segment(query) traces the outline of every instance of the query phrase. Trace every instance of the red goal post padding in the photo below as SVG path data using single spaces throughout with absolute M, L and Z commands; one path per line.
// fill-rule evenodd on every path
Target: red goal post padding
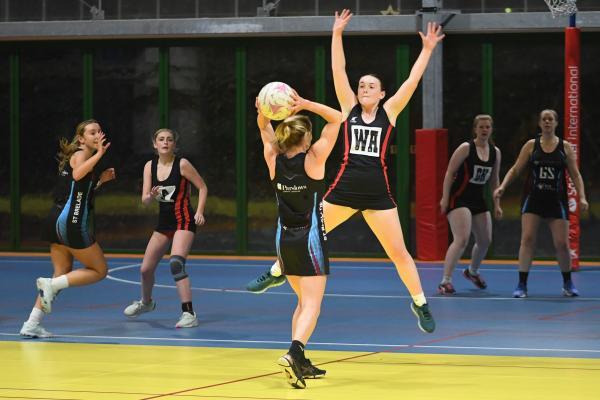
M 443 182 L 448 160 L 448 141 L 446 129 L 418 129 L 416 133 L 416 161 L 415 172 L 416 196 L 415 207 L 417 260 L 440 260 L 444 259 L 448 244 L 448 228 L 446 218 L 440 211 L 439 203 L 442 196 Z

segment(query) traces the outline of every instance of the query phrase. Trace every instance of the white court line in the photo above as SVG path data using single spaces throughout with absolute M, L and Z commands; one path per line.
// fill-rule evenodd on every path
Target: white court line
M 600 353 L 600 350 L 590 349 L 539 348 L 501 347 L 475 346 L 459 346 L 437 345 L 388 344 L 360 343 L 330 342 L 315 342 L 311 341 L 311 346 L 365 347 L 388 348 L 415 348 L 432 349 L 483 350 L 506 351 L 535 352 L 553 352 Z M 255 340 L 210 339 L 202 338 L 176 338 L 121 336 L 102 336 L 80 335 L 57 335 L 53 338 L 97 339 L 104 340 L 126 340 L 149 341 L 186 342 L 211 343 L 261 344 L 289 345 L 289 341 Z M 0 336 L 20 337 L 20 334 L 0 332 Z
M 351 298 L 382 299 L 411 299 L 410 295 L 377 295 L 357 294 L 325 293 L 325 297 Z M 472 297 L 450 296 L 438 297 L 429 295 L 429 299 L 468 300 L 488 300 L 531 301 L 531 300 L 516 299 L 512 297 Z M 138 267 L 142 264 L 131 264 L 110 269 L 106 278 L 113 281 L 135 285 L 140 285 L 140 281 L 134 281 L 111 276 L 110 273 L 117 271 Z M 258 295 L 243 289 L 236 289 L 191 287 L 192 290 L 211 292 L 217 292 Z M 534 297 L 533 300 L 553 300 L 576 301 L 600 301 L 600 298 L 578 297 L 576 300 L 559 297 Z M 259 295 L 272 295 L 295 296 L 294 292 L 287 292 L 267 291 Z M 154 284 L 155 287 L 172 289 L 176 289 L 175 285 Z
M 192 260 L 186 262 L 186 266 L 211 267 L 223 267 L 246 268 L 250 267 L 266 269 L 269 265 L 268 261 L 264 264 L 224 263 L 209 263 L 197 262 Z M 384 266 L 365 265 L 359 266 L 342 264 L 332 261 L 330 265 L 332 269 L 365 270 L 395 270 L 394 265 Z M 480 269 L 485 272 L 509 272 L 511 273 L 517 271 L 511 267 L 518 267 L 516 262 L 513 264 L 503 264 L 507 268 L 486 268 L 484 264 Z M 0 266 L 4 263 L 50 263 L 50 260 L 4 260 L 0 259 Z M 550 273 L 555 274 L 559 268 L 546 268 L 546 265 L 540 266 L 533 265 L 533 269 L 536 273 Z M 417 262 L 418 270 L 431 270 L 438 271 L 443 269 L 443 264 L 432 266 L 427 266 L 421 265 Z M 589 274 L 600 273 L 600 269 L 595 269 L 591 270 L 585 269 L 575 273 L 582 273 Z M 114 261 L 110 260 L 109 264 L 119 264 L 128 262 L 130 261 Z M 456 267 L 466 267 L 469 263 L 459 263 Z M 111 268 L 110 271 L 115 271 L 123 268 L 122 267 Z M 358 261 L 357 263 L 369 264 L 364 262 Z M 163 263 L 169 262 L 164 259 Z M 535 268 L 537 267 L 545 267 L 543 268 Z M 596 268 L 595 266 L 590 268 Z

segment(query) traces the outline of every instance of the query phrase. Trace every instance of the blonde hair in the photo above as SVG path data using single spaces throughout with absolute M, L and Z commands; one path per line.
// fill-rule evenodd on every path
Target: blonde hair
M 493 119 L 491 115 L 485 114 L 479 114 L 475 116 L 473 120 L 473 129 L 475 129 L 476 128 L 478 123 L 482 120 L 489 120 L 493 128 Z
M 163 132 L 169 132 L 172 136 L 175 142 L 177 143 L 179 136 L 176 131 L 166 128 L 159 128 L 153 135 L 153 142 L 155 142 L 158 135 Z
M 160 133 L 166 132 L 170 133 L 173 138 L 174 143 L 175 141 L 175 146 L 174 153 L 178 150 L 177 147 L 178 139 L 179 141 L 179 136 L 177 132 L 171 129 L 167 128 L 161 128 L 154 132 L 154 133 L 152 137 L 152 141 L 153 145 L 155 143 L 157 138 Z
M 311 134 L 312 130 L 312 125 L 310 120 L 307 116 L 301 115 L 295 115 L 287 118 L 276 127 L 275 134 L 276 144 L 282 153 L 301 143 L 306 134 Z
M 493 129 L 493 119 L 491 115 L 487 114 L 479 114 L 474 117 L 472 126 L 473 128 L 473 136 L 474 140 L 477 137 L 475 131 L 479 122 L 482 121 L 489 120 L 492 127 Z M 488 139 L 488 142 L 492 144 L 493 145 L 495 144 L 493 140 L 491 134 Z
M 64 137 L 59 138 L 59 151 L 57 154 L 57 159 L 59 163 L 59 172 L 63 171 L 66 165 L 69 161 L 71 157 L 78 149 L 80 145 L 79 138 L 83 136 L 86 126 L 94 123 L 98 124 L 98 121 L 93 119 L 89 119 L 79 123 L 75 130 L 75 134 L 70 142 Z
M 559 122 L 558 115 L 558 114 L 555 110 L 551 109 L 545 109 L 541 111 L 539 115 L 539 121 L 541 121 L 542 117 L 543 114 L 548 112 L 552 114 L 554 117 L 557 123 Z

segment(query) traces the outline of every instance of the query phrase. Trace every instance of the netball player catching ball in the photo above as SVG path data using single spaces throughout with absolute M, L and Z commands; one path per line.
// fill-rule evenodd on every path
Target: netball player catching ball
M 519 254 L 519 283 L 512 296 L 518 298 L 527 298 L 527 279 L 534 253 L 538 228 L 542 219 L 547 221 L 551 231 L 559 265 L 563 278 L 563 296 L 572 297 L 580 295 L 571 280 L 571 262 L 569 250 L 568 235 L 569 224 L 568 215 L 567 192 L 565 170 L 568 171 L 578 193 L 581 210 L 585 212 L 588 208 L 582 177 L 577 167 L 576 156 L 570 144 L 556 135 L 555 131 L 558 124 L 558 115 L 555 110 L 547 109 L 539 114 L 539 123 L 541 134 L 525 143 L 515 163 L 505 176 L 501 184 L 494 193 L 494 197 L 499 199 L 507 187 L 525 168 L 530 172 L 523 197 L 521 212 L 522 233 Z
M 501 161 L 501 154 L 499 149 L 493 145 L 491 138 L 493 121 L 491 116 L 483 114 L 475 117 L 473 123 L 474 140 L 463 143 L 456 149 L 451 158 L 445 176 L 443 186 L 443 196 L 440 202 L 441 212 L 446 213 L 453 235 L 453 240 L 447 251 L 444 263 L 443 277 L 438 289 L 439 294 L 454 294 L 455 290 L 452 284 L 452 274 L 459 259 L 467 246 L 471 232 L 475 235 L 475 243 L 472 250 L 470 266 L 463 270 L 463 276 L 474 284 L 478 289 L 485 289 L 487 285 L 479 273 L 479 267 L 488 250 L 492 235 L 492 222 L 491 215 L 485 200 L 484 193 L 485 184 L 490 181 L 492 193 L 499 185 L 499 169 Z M 494 199 L 494 210 L 496 218 L 502 218 L 502 210 L 499 205 L 499 199 Z
M 372 74 L 362 76 L 359 81 L 357 94 L 353 91 L 346 74 L 342 35 L 352 16 L 349 10 L 343 10 L 339 16 L 336 11 L 332 37 L 332 68 L 336 94 L 342 111 L 344 155 L 337 175 L 324 198 L 324 216 L 326 233 L 330 231 L 360 211 L 396 268 L 412 297 L 411 310 L 417 315 L 419 328 L 426 332 L 434 332 L 435 323 L 427 304 L 414 261 L 405 246 L 396 204 L 392 196 L 388 180 L 386 161 L 395 130 L 394 125 L 397 117 L 407 104 L 418 85 L 436 45 L 444 37 L 439 26 L 433 23 L 428 24 L 427 34 L 420 33 L 423 47 L 420 54 L 412 68 L 409 77 L 396 92 L 382 106 L 381 101 L 386 96 L 381 80 Z M 274 265 L 271 270 L 249 283 L 248 290 L 256 292 L 263 291 L 274 284 L 282 284 L 282 279 L 278 275 L 278 266 Z
M 197 225 L 203 225 L 205 221 L 203 214 L 207 196 L 207 185 L 189 161 L 176 155 L 177 133 L 168 129 L 159 129 L 153 136 L 153 145 L 158 155 L 146 163 L 143 174 L 142 203 L 147 206 L 154 200 L 159 202 L 158 225 L 149 240 L 144 256 L 141 268 L 141 300 L 135 301 L 123 311 L 125 315 L 132 318 L 155 309 L 156 303 L 152 298 L 152 292 L 155 281 L 155 272 L 158 264 L 171 245 L 170 268 L 181 302 L 182 313 L 175 327 L 186 328 L 198 326 L 198 320 L 193 309 L 190 280 L 185 268 L 185 263 L 194 239 Z M 200 193 L 195 214 L 190 202 L 190 183 L 194 185 Z
M 294 115 L 281 122 L 274 131 L 268 118 L 259 112 L 257 120 L 264 148 L 264 155 L 272 185 L 276 194 L 278 209 L 278 225 L 276 237 L 276 247 L 279 266 L 299 299 L 292 318 L 292 342 L 288 352 L 277 361 L 283 368 L 289 383 L 296 388 L 306 388 L 305 378 L 324 375 L 325 371 L 315 367 L 305 358 L 304 348 L 315 328 L 319 314 L 329 268 L 325 229 L 323 225 L 323 208 L 322 199 L 325 189 L 325 163 L 335 144 L 340 126 L 340 112 L 324 105 L 306 100 L 294 93 L 292 110 L 294 114 L 302 110 L 316 113 L 327 121 L 318 140 L 311 147 L 312 135 L 310 119 L 302 115 Z
M 23 325 L 20 334 L 27 337 L 52 337 L 51 333 L 45 330 L 41 324 L 42 316 L 51 312 L 53 302 L 59 291 L 71 287 L 88 285 L 102 280 L 107 275 L 107 265 L 102 250 L 96 241 L 93 230 L 94 224 L 94 213 L 93 209 L 94 193 L 102 184 L 115 178 L 115 171 L 111 168 L 104 171 L 97 177 L 94 169 L 107 150 L 109 146 L 98 122 L 94 120 L 86 120 L 77 125 L 75 135 L 70 143 L 64 138 L 60 140 L 60 150 L 58 154 L 59 166 L 59 180 L 53 194 L 55 203 L 48 216 L 44 238 L 50 242 L 50 254 L 54 270 L 53 278 L 38 278 L 36 282 L 39 294 L 29 318 Z M 73 271 L 73 258 L 75 258 L 85 267 Z

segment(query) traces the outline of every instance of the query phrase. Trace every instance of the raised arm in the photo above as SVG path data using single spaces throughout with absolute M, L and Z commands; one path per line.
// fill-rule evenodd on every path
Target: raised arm
M 429 22 L 427 28 L 427 32 L 425 36 L 421 31 L 419 34 L 422 40 L 422 49 L 410 72 L 409 76 L 393 96 L 388 99 L 384 104 L 384 108 L 390 121 L 394 124 L 399 113 L 403 110 L 415 91 L 419 82 L 423 75 L 429 61 L 432 53 L 438 42 L 442 40 L 445 35 L 441 33 L 441 27 L 433 22 Z
M 357 103 L 356 96 L 350 85 L 346 71 L 346 64 L 344 51 L 343 47 L 342 36 L 344 29 L 351 19 L 352 15 L 348 9 L 343 9 L 340 15 L 336 10 L 335 16 L 335 20 L 332 31 L 331 57 L 333 78 L 336 95 L 341 109 L 342 121 L 346 119 L 352 109 Z
M 447 212 L 449 204 L 450 192 L 454 177 L 456 173 L 465 160 L 468 156 L 469 152 L 469 143 L 465 142 L 460 145 L 454 152 L 450 160 L 444 177 L 443 188 L 443 193 L 442 198 L 440 202 L 440 209 L 443 215 Z
M 263 144 L 263 154 L 269 171 L 270 179 L 274 179 L 275 175 L 275 164 L 278 151 L 275 145 L 275 134 L 270 119 L 269 119 L 261 113 L 258 104 L 258 98 L 256 98 L 255 103 L 257 111 L 257 124 L 260 131 L 261 137 Z
M 96 152 L 90 158 L 86 159 L 85 154 L 81 151 L 76 152 L 71 156 L 70 165 L 73 170 L 73 178 L 75 181 L 79 181 L 92 171 L 95 166 L 103 156 L 110 145 L 110 143 L 105 143 L 106 139 L 104 133 L 101 133 L 96 144 Z
M 207 195 L 207 185 L 203 179 L 192 164 L 186 159 L 182 158 L 180 161 L 180 169 L 183 177 L 189 181 L 195 186 L 199 193 L 198 198 L 198 203 L 195 216 L 194 217 L 196 225 L 203 225 L 205 222 L 204 211 L 206 203 Z
M 590 207 L 586 199 L 585 191 L 582 177 L 579 171 L 577 164 L 576 155 L 571 146 L 568 142 L 564 141 L 564 146 L 567 157 L 567 166 L 569 174 L 574 184 L 578 194 L 581 211 L 585 212 Z
M 494 198 L 499 200 L 499 198 L 503 195 L 505 190 L 512 181 L 521 174 L 521 173 L 526 166 L 532 153 L 535 140 L 531 139 L 523 146 L 517 159 L 514 165 L 510 169 L 505 176 L 502 182 L 496 189 L 493 194 Z

